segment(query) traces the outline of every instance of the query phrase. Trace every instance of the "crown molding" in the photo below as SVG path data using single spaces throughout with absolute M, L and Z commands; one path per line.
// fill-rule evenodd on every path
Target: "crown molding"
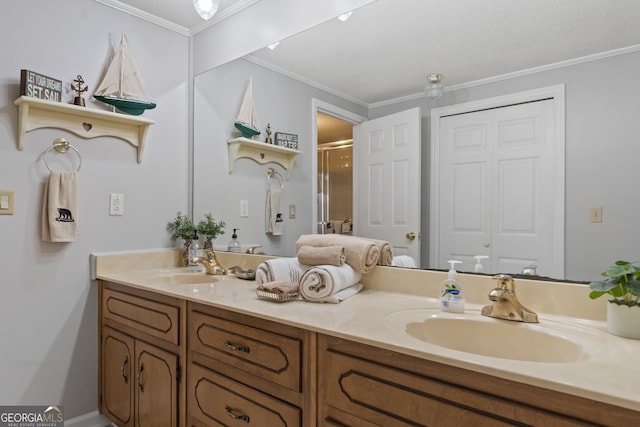
M 202 20 L 202 22 L 190 29 L 165 19 L 141 10 L 116 0 L 94 0 L 94 1 L 157 25 L 175 32 L 189 37 L 202 31 L 236 13 L 244 9 L 249 7 L 260 0 L 240 0 L 225 8 L 220 10 L 209 20 Z

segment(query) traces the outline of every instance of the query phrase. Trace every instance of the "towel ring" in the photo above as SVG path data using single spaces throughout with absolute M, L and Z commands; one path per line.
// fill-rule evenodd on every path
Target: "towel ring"
M 271 183 L 271 180 L 274 180 L 280 188 L 284 188 L 284 185 L 281 174 L 276 170 L 275 169 L 271 167 L 267 169 L 267 187 L 269 187 Z
M 51 146 L 44 152 L 43 159 L 46 166 L 49 171 L 52 171 L 48 164 L 47 159 L 47 154 L 53 149 L 61 153 L 65 153 L 72 149 L 77 154 L 79 161 L 78 167 L 76 171 L 77 173 L 81 167 L 82 159 L 79 151 L 64 138 L 56 138 Z

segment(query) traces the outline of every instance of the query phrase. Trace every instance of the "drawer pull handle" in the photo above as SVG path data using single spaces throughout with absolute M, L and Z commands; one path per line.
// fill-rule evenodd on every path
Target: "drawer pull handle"
M 126 368 L 129 362 L 128 356 L 125 356 L 123 363 L 121 366 L 120 371 L 121 369 L 121 375 L 125 384 L 128 384 L 128 377 L 126 373 L 125 375 L 125 366 Z
M 227 406 L 225 406 L 225 410 L 230 417 L 234 419 L 243 421 L 247 423 L 251 422 L 250 421 L 250 417 L 248 415 L 240 414 L 236 413 L 231 407 Z
M 144 370 L 144 366 L 141 362 L 139 369 L 137 377 L 138 384 L 139 390 L 140 392 L 144 392 L 144 386 L 142 382 L 142 375 Z
M 228 348 L 231 349 L 235 351 L 240 351 L 246 353 L 250 353 L 250 348 L 247 346 L 240 345 L 236 345 L 232 343 L 229 341 L 225 341 L 224 345 Z

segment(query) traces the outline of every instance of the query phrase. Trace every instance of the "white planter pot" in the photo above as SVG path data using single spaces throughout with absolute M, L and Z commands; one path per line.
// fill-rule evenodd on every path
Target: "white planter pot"
M 640 339 L 640 306 L 635 306 L 631 307 L 624 305 L 619 305 L 615 303 L 609 302 L 607 310 L 607 320 L 608 332 L 615 335 L 627 338 Z

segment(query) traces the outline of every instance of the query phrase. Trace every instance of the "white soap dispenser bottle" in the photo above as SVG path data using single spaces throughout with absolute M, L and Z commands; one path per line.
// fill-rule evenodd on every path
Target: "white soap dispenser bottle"
M 440 296 L 440 307 L 442 311 L 460 313 L 464 312 L 465 301 L 462 294 L 462 286 L 457 276 L 457 272 L 455 269 L 455 264 L 461 263 L 461 261 L 455 260 L 449 260 L 450 267 L 447 279 L 442 284 Z
M 200 245 L 198 236 L 197 231 L 194 231 L 193 237 L 191 242 L 188 248 L 188 255 L 189 259 L 188 264 L 193 270 L 200 271 L 205 268 L 195 260 L 202 257 L 203 253 Z
M 484 255 L 477 255 L 473 257 L 476 259 L 476 263 L 474 267 L 474 271 L 478 273 L 484 272 L 484 267 L 482 263 L 483 258 L 484 259 L 488 259 L 488 256 Z
M 229 252 L 240 253 L 241 251 L 241 245 L 237 237 L 236 231 L 240 229 L 234 228 L 233 230 L 232 239 L 229 243 L 228 246 L 228 250 Z

